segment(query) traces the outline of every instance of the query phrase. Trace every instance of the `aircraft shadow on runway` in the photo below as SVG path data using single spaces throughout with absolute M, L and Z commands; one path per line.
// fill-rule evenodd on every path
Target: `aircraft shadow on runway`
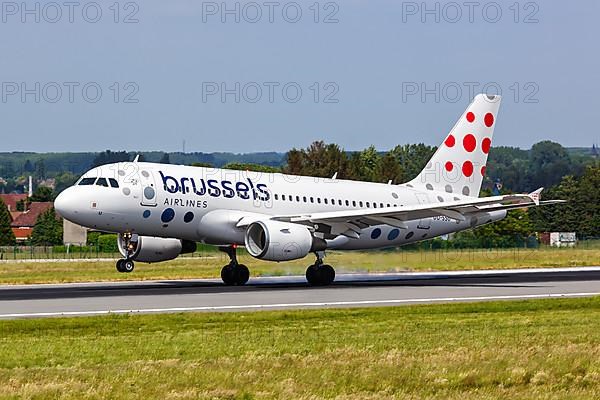
M 310 290 L 341 290 L 350 288 L 387 287 L 434 287 L 438 286 L 453 287 L 536 287 L 535 283 L 600 280 L 600 271 L 579 271 L 575 272 L 532 272 L 507 274 L 495 273 L 474 276 L 472 275 L 429 278 L 425 279 L 401 277 L 371 276 L 365 275 L 355 278 L 350 275 L 345 275 L 331 286 L 325 287 L 309 287 L 306 282 L 259 279 L 252 280 L 245 286 L 236 287 L 226 286 L 218 282 L 198 281 L 167 281 L 148 283 L 141 282 L 116 284 L 112 283 L 101 283 L 82 286 L 76 285 L 71 286 L 65 285 L 57 287 L 17 287 L 0 290 L 0 301 L 84 298 L 126 296 L 147 296 L 224 293 L 295 290 L 301 289 Z

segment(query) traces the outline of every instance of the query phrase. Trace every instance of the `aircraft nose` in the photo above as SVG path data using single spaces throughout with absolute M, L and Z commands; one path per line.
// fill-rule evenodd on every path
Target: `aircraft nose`
M 54 202 L 54 208 L 62 217 L 67 219 L 72 220 L 77 212 L 77 197 L 75 193 L 75 189 L 72 187 L 70 187 L 61 192 L 57 197 Z

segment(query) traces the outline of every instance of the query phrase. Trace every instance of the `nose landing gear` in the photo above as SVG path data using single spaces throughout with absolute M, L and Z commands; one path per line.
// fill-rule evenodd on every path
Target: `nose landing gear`
M 244 285 L 248 282 L 250 274 L 248 268 L 244 265 L 238 263 L 236 253 L 236 245 L 225 247 L 219 247 L 219 250 L 223 251 L 228 255 L 230 259 L 230 263 L 222 268 L 221 273 L 221 277 L 225 285 L 230 286 L 240 286 Z
M 308 282 L 311 286 L 327 286 L 331 284 L 335 279 L 335 271 L 333 267 L 329 265 L 323 263 L 323 252 L 316 252 L 317 259 L 315 264 L 309 266 L 306 271 L 306 278 Z
M 131 260 L 125 259 L 121 259 L 116 262 L 116 268 L 118 272 L 125 273 L 129 273 L 133 271 L 135 266 L 133 261 Z
M 135 267 L 134 263 L 132 259 L 137 249 L 138 243 L 137 236 L 130 233 L 126 233 L 122 235 L 124 243 L 123 249 L 126 254 L 126 257 L 117 261 L 116 266 L 117 271 L 123 273 L 131 273 Z

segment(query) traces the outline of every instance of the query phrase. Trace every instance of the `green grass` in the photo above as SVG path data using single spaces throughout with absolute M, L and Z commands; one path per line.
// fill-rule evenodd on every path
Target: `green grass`
M 568 249 L 541 248 L 537 249 L 496 249 L 492 250 L 478 249 L 422 251 L 416 250 L 405 250 L 358 252 L 329 252 L 326 261 L 334 266 L 338 272 L 434 271 L 445 270 L 497 269 L 528 267 L 560 267 L 597 265 L 600 259 L 600 247 L 593 246 Z M 202 257 L 186 257 L 163 263 L 151 264 L 137 263 L 135 271 L 129 275 L 116 272 L 113 261 L 32 262 L 28 261 L 0 263 L 0 284 L 43 283 L 167 279 L 219 278 L 221 266 L 228 263 L 227 257 L 221 252 L 211 252 Z M 255 259 L 242 252 L 240 260 L 250 268 L 252 276 L 303 274 L 307 266 L 315 260 L 312 255 L 301 260 L 279 263 L 268 262 Z
M 522 398 L 567 399 L 597 398 L 600 388 L 600 298 L 548 300 L 333 310 L 314 310 L 247 313 L 149 315 L 4 321 L 0 325 L 0 398 L 63 399 L 150 398 L 173 399 L 300 399 L 332 398 L 343 399 L 518 399 Z

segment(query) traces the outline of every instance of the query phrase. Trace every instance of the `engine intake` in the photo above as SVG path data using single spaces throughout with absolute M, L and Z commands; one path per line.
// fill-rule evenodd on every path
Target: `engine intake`
M 129 242 L 129 251 L 126 248 L 127 244 L 124 235 L 119 235 L 117 242 L 119 251 L 125 258 L 129 252 L 132 260 L 149 263 L 173 260 L 181 254 L 196 252 L 196 243 L 191 241 L 169 238 L 164 238 L 145 236 L 141 236 L 133 235 Z
M 285 261 L 297 259 L 305 257 L 309 252 L 326 250 L 326 242 L 322 239 L 314 237 L 308 228 L 300 225 L 268 220 L 254 222 L 248 226 L 245 236 L 245 246 L 250 255 L 256 258 L 272 261 Z

